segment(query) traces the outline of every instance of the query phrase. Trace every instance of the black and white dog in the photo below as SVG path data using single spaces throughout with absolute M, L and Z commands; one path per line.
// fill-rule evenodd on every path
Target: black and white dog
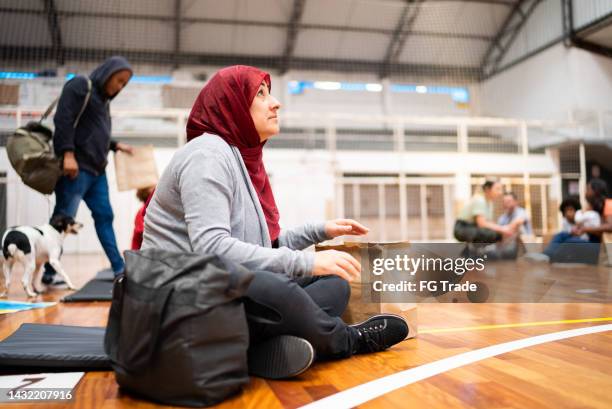
M 58 215 L 53 217 L 50 223 L 38 227 L 28 226 L 21 226 L 10 228 L 5 232 L 2 238 L 2 250 L 4 261 L 3 265 L 4 277 L 4 290 L 0 291 L 0 296 L 5 296 L 8 291 L 13 268 L 17 263 L 23 266 L 23 276 L 21 281 L 26 294 L 30 297 L 34 297 L 39 291 L 35 287 L 41 280 L 44 264 L 48 262 L 64 279 L 70 289 L 76 289 L 59 262 L 62 251 L 62 245 L 65 237 L 69 234 L 77 234 L 83 225 L 75 221 L 71 216 Z

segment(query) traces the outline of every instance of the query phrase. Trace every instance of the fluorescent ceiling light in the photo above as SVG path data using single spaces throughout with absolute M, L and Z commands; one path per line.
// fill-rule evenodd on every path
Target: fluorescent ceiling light
M 319 81 L 315 81 L 317 82 L 314 82 L 314 86 L 316 89 L 327 90 L 337 90 L 341 88 L 341 83 L 339 82 Z

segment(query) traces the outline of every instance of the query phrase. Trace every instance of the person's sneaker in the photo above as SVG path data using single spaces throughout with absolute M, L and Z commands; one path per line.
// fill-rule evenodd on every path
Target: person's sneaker
M 41 279 L 42 283 L 48 286 L 56 287 L 66 285 L 66 282 L 60 277 L 56 274 L 52 275 L 43 275 Z
M 543 253 L 527 253 L 523 256 L 525 260 L 526 260 L 534 262 L 539 262 L 546 263 L 550 262 L 550 257 L 547 255 Z
M 248 363 L 249 373 L 252 375 L 270 379 L 280 379 L 293 377 L 302 373 L 308 369 L 314 360 L 315 356 L 314 350 L 311 344 L 305 339 L 288 335 L 281 335 L 269 339 L 250 347 L 248 351 Z
M 354 353 L 357 354 L 382 351 L 404 340 L 409 335 L 409 328 L 407 323 L 402 317 L 391 314 L 379 314 L 371 317 L 365 321 L 361 323 L 350 325 L 358 331 L 359 336 L 355 346 Z

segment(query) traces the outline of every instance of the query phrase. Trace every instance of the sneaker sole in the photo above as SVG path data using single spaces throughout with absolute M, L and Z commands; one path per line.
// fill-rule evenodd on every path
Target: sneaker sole
M 248 366 L 250 374 L 259 377 L 271 379 L 280 379 L 294 377 L 306 371 L 311 365 L 314 360 L 314 350 L 311 344 L 304 339 L 294 336 L 285 335 L 272 338 L 250 348 L 248 354 Z

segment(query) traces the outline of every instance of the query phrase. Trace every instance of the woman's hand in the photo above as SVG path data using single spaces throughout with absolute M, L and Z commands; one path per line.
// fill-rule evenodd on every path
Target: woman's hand
M 337 219 L 326 222 L 325 227 L 325 232 L 329 238 L 333 238 L 344 235 L 364 235 L 368 233 L 369 229 L 356 221 L 351 219 Z
M 133 147 L 130 145 L 119 142 L 116 146 L 116 150 L 119 151 L 124 152 L 131 155 L 133 154 Z
M 361 271 L 361 265 L 356 259 L 347 253 L 335 250 L 326 250 L 324 251 L 316 252 L 314 266 L 312 273 L 313 276 L 336 275 L 350 282 L 359 278 Z

